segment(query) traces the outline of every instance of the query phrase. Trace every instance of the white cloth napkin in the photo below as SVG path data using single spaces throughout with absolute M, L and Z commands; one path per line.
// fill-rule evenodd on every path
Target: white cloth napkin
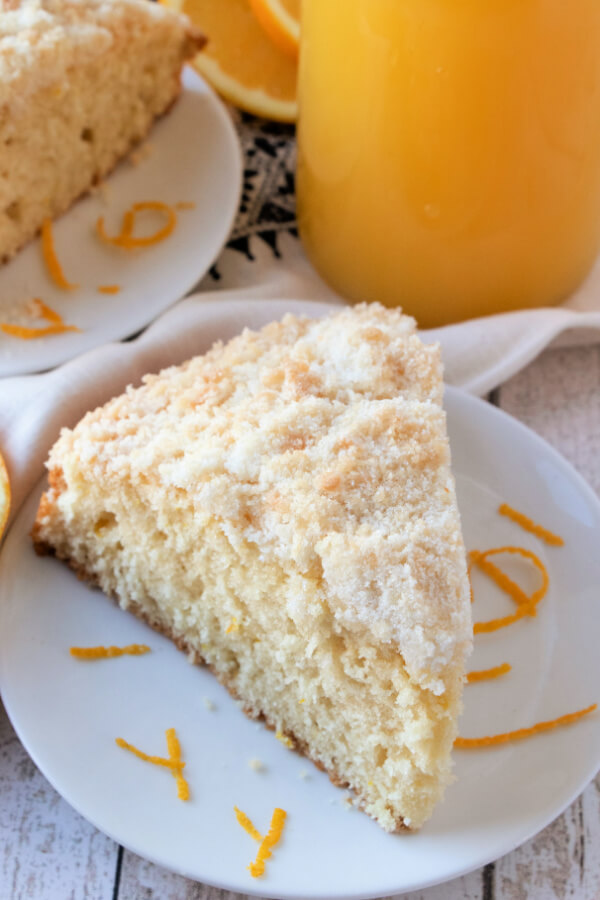
M 0 449 L 7 462 L 12 490 L 11 520 L 43 472 L 43 463 L 62 426 L 72 426 L 83 414 L 141 379 L 142 375 L 206 351 L 216 339 L 227 339 L 240 331 L 243 326 L 258 327 L 289 312 L 317 316 L 326 314 L 345 301 L 330 291 L 308 264 L 297 239 L 285 226 L 278 235 L 275 253 L 267 241 L 253 241 L 252 252 L 239 253 L 239 246 L 224 250 L 211 274 L 200 284 L 200 291 L 176 304 L 133 341 L 104 345 L 44 374 L 7 378 L 0 381 Z M 578 341 L 600 340 L 600 263 L 580 290 L 562 307 L 499 315 L 423 332 L 424 340 L 441 342 L 447 382 L 480 396 L 509 378 L 555 339 Z

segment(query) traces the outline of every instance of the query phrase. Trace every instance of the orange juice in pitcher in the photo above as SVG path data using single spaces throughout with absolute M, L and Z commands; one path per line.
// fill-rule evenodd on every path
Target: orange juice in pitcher
M 600 246 L 600 1 L 590 0 L 303 0 L 299 90 L 298 214 L 302 239 L 314 266 L 333 287 L 351 300 L 374 300 L 404 307 L 424 328 L 500 311 L 559 303 L 583 280 Z

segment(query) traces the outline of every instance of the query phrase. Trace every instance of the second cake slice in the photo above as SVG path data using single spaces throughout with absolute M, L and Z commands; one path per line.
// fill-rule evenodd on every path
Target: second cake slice
M 147 0 L 0 0 L 0 247 L 0 262 L 9 258 L 38 232 L 44 220 L 62 214 L 73 202 L 106 175 L 136 142 L 145 137 L 156 117 L 166 112 L 179 95 L 181 67 L 204 42 L 186 19 Z

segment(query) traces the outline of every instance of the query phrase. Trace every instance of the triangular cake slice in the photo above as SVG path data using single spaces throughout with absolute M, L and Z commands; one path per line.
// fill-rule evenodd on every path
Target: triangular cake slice
M 11 258 L 40 228 L 44 220 L 64 213 L 78 197 L 92 189 L 149 130 L 154 120 L 168 110 L 179 96 L 181 67 L 206 42 L 186 18 L 147 0 L 0 0 L 0 209 L 0 262 Z
M 287 317 L 256 332 L 248 331 L 179 367 L 167 369 L 86 416 L 73 430 L 64 430 L 49 456 L 50 488 L 41 500 L 33 535 L 39 552 L 52 552 L 188 652 L 194 660 L 206 662 L 251 716 L 263 718 L 339 783 L 353 789 L 360 805 L 386 829 L 417 828 L 428 818 L 451 777 L 451 755 L 472 631 L 467 574 L 442 404 L 442 375 L 438 348 L 421 344 L 411 318 L 375 305 L 362 305 L 321 320 Z

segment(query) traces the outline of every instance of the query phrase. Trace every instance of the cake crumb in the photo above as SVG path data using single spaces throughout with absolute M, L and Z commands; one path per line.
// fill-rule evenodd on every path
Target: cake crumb
M 299 775 L 298 777 L 303 780 L 308 780 L 309 778 L 309 774 L 306 769 L 302 769 L 301 771 L 300 769 Z
M 343 798 L 343 804 L 346 811 L 354 810 L 354 803 L 352 795 L 346 793 Z
M 138 167 L 141 163 L 152 155 L 153 151 L 153 147 L 150 142 L 146 142 L 141 145 L 132 152 L 130 154 L 129 159 L 134 167 Z
M 205 708 L 209 711 L 214 711 L 216 707 L 214 703 L 208 698 L 204 696 L 203 701 Z
M 90 188 L 90 194 L 100 199 L 103 205 L 108 205 L 112 196 L 112 192 L 108 184 L 103 181 L 101 181 Z
M 256 772 L 263 772 L 266 768 L 261 760 L 257 758 L 250 759 L 248 764 L 251 769 Z
M 294 749 L 295 745 L 293 740 L 288 736 L 284 734 L 281 730 L 276 730 L 276 738 L 282 743 L 289 749 Z

